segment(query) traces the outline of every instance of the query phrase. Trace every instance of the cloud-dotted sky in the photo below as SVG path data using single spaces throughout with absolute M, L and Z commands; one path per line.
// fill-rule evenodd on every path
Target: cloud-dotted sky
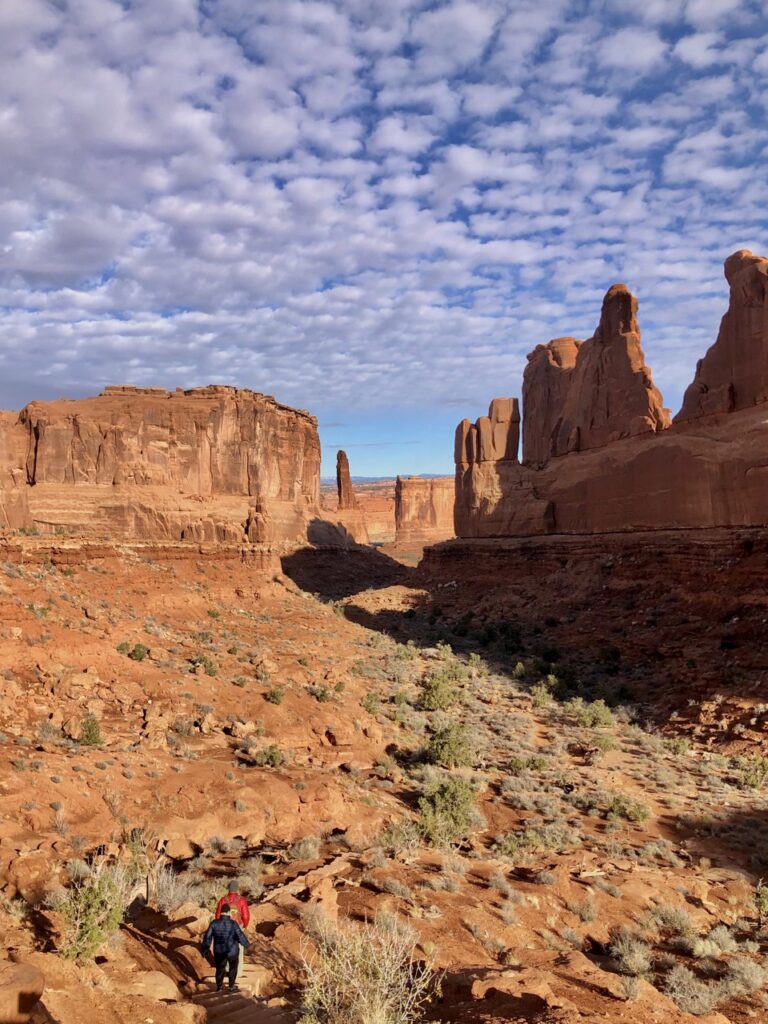
M 0 6 L 0 401 L 13 407 L 35 396 L 91 393 L 109 381 L 183 386 L 217 381 L 249 386 L 357 427 L 340 441 L 363 444 L 390 440 L 359 431 L 365 415 L 390 410 L 411 439 L 411 409 L 440 421 L 480 412 L 494 394 L 518 393 L 527 350 L 555 335 L 591 335 L 605 289 L 624 279 L 640 296 L 646 353 L 667 398 L 676 402 L 716 329 L 727 300 L 721 260 L 737 247 L 768 251 L 766 172 L 768 161 L 768 25 L 763 0 L 129 0 L 25 0 Z

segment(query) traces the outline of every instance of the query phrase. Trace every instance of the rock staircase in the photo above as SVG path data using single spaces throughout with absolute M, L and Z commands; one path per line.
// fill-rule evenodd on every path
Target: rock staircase
M 246 961 L 238 979 L 239 992 L 230 994 L 227 990 L 226 981 L 222 992 L 216 992 L 214 976 L 206 979 L 207 988 L 194 994 L 191 998 L 193 1002 L 206 1010 L 208 1024 L 219 1022 L 226 1024 L 291 1024 L 294 1018 L 282 1007 L 268 1005 L 257 996 L 263 980 L 263 971 Z

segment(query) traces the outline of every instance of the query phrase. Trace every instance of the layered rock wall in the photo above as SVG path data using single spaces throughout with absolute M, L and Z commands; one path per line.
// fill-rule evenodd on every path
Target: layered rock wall
M 452 477 L 437 478 L 403 477 L 397 476 L 395 490 L 395 508 L 396 544 L 403 546 L 438 542 L 454 536 L 454 497 L 455 483 Z
M 463 421 L 456 433 L 456 534 L 465 538 L 523 536 L 550 533 L 593 533 L 645 529 L 696 529 L 729 526 L 761 526 L 768 523 L 768 356 L 765 327 L 768 305 L 768 262 L 743 251 L 726 260 L 726 275 L 731 286 L 730 306 L 716 344 L 700 364 L 682 410 L 672 427 L 644 361 L 639 342 L 635 300 L 623 285 L 611 287 L 604 302 L 600 325 L 592 339 L 580 345 L 567 338 L 538 347 L 529 358 L 525 385 L 524 452 L 527 464 L 521 465 L 513 458 L 484 459 L 479 430 Z
M 233 542 L 274 530 L 276 538 L 300 538 L 319 505 L 320 445 L 314 416 L 281 405 L 270 397 L 234 388 L 216 386 L 185 391 L 112 387 L 95 399 L 30 404 L 17 416 L 5 413 L 0 421 L 0 464 L 6 483 L 10 472 L 29 507 L 29 518 L 39 529 L 153 539 Z M 268 531 L 258 517 L 269 516 Z M 1 504 L 7 508 L 7 483 Z

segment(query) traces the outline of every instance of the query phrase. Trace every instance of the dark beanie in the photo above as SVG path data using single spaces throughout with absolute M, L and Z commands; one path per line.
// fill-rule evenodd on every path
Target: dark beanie
M 221 907 L 220 913 L 223 914 L 229 915 L 230 913 L 230 909 L 229 905 L 226 904 Z

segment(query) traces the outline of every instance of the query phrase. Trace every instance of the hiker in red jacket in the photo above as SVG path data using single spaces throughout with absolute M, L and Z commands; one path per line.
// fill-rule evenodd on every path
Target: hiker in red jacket
M 222 897 L 218 902 L 215 915 L 216 919 L 220 919 L 222 907 L 227 904 L 230 908 L 230 918 L 240 925 L 244 929 L 248 927 L 250 919 L 250 914 L 248 905 L 246 899 L 239 893 L 239 884 L 235 881 L 231 881 L 228 887 L 228 894 Z
M 250 919 L 250 913 L 247 901 L 240 893 L 238 881 L 230 881 L 228 888 L 228 893 L 219 900 L 215 914 L 217 920 L 221 918 L 223 908 L 228 906 L 230 918 L 244 930 L 248 927 Z M 244 947 L 240 944 L 239 951 L 239 958 L 237 974 L 242 972 L 244 953 Z M 230 977 L 230 984 L 234 984 L 235 978 Z

